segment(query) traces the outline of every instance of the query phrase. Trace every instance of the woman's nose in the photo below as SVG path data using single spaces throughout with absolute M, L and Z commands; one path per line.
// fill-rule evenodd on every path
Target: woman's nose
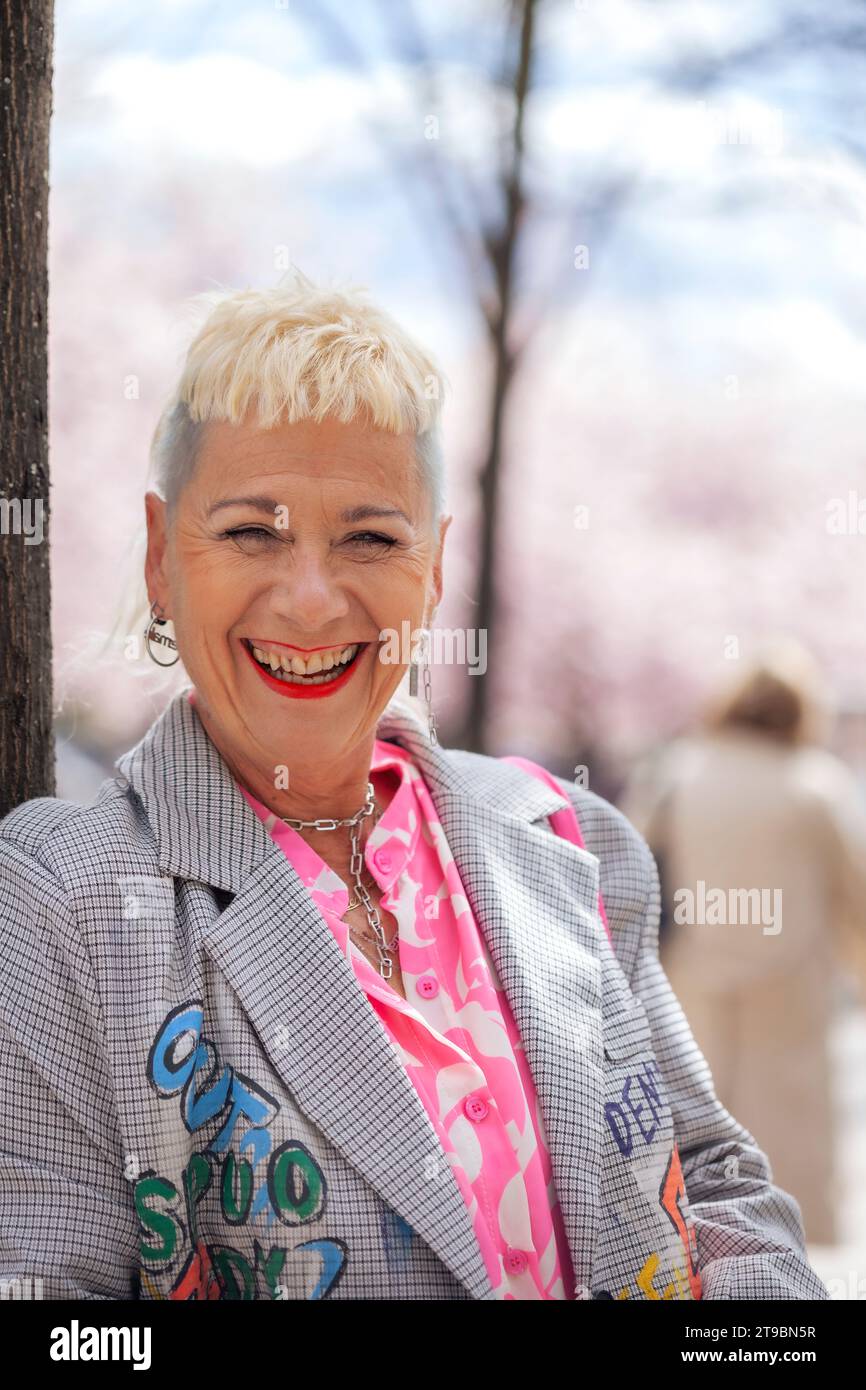
M 275 575 L 270 598 L 270 606 L 273 613 L 298 629 L 305 629 L 312 632 L 320 630 L 333 620 L 345 615 L 349 607 L 345 593 L 323 559 L 313 554 L 302 555 L 296 552 L 292 564 Z

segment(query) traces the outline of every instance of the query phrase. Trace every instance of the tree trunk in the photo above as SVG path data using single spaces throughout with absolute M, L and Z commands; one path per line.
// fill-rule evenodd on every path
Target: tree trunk
M 2 309 L 2 352 L 0 356 L 0 634 L 0 816 L 26 799 L 55 793 L 48 523 L 47 336 L 48 271 L 47 262 L 49 136 L 52 96 L 53 0 L 32 0 L 26 5 L 0 0 L 0 84 L 2 91 L 0 122 L 0 292 Z
M 504 416 L 513 374 L 513 357 L 509 344 L 515 254 L 524 204 L 523 185 L 524 121 L 527 96 L 530 88 L 532 51 L 536 0 L 515 0 L 513 11 L 519 18 L 519 45 L 513 83 L 515 106 L 510 165 L 504 183 L 505 214 L 501 233 L 488 242 L 497 286 L 497 307 L 489 322 L 494 365 L 487 457 L 480 478 L 481 508 L 477 618 L 479 628 L 486 632 L 488 668 L 485 674 L 469 677 L 469 707 L 459 745 L 477 752 L 485 752 L 490 701 L 490 672 L 496 669 L 498 559 L 496 547 L 497 540 Z

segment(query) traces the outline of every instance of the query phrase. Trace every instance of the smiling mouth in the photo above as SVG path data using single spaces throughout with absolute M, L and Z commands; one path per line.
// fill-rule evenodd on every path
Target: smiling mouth
M 365 642 L 350 644 L 343 648 L 335 648 L 326 652 L 323 658 L 315 655 L 305 658 L 294 656 L 288 652 L 278 653 L 264 650 L 252 644 L 249 639 L 243 638 L 241 640 L 252 658 L 260 668 L 272 678 L 285 684 L 306 687 L 326 685 L 336 682 L 351 668 L 369 644 Z M 318 667 L 307 674 L 306 670 L 309 666 Z M 304 674 L 297 670 L 297 665 L 305 668 Z

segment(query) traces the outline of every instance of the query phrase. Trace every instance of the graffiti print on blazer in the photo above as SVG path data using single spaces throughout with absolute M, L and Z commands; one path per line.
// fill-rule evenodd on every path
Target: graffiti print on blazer
M 288 1231 L 301 1234 L 304 1227 L 324 1216 L 327 1199 L 327 1181 L 313 1154 L 298 1140 L 274 1144 L 272 1125 L 280 1109 L 278 1100 L 230 1065 L 222 1065 L 214 1042 L 203 1034 L 203 1008 L 201 1000 L 191 1000 L 170 1011 L 156 1034 L 147 1059 L 147 1079 L 161 1100 L 178 1104 L 186 1131 L 207 1141 L 189 1155 L 178 1185 L 153 1170 L 140 1175 L 135 1183 L 134 1202 L 141 1229 L 142 1288 L 153 1296 L 184 1300 L 283 1298 L 289 1296 L 284 1278 L 292 1265 L 291 1287 L 298 1286 L 296 1262 L 302 1261 L 310 1300 L 326 1297 L 342 1274 L 348 1254 L 344 1242 L 333 1239 L 290 1240 Z M 228 1229 L 256 1226 L 252 1257 L 229 1245 L 206 1243 L 199 1234 L 200 1214 L 205 1205 L 216 1209 Z M 151 1274 L 173 1275 L 168 1295 L 161 1295 Z

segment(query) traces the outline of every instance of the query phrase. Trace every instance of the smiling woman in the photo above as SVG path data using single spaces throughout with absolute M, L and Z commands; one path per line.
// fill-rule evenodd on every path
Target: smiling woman
M 451 517 L 443 513 L 438 370 L 398 325 L 355 291 L 322 290 L 300 275 L 272 290 L 219 293 L 194 341 L 154 438 L 155 485 L 145 495 L 148 654 L 162 653 L 157 628 L 168 621 L 188 681 L 87 808 L 48 798 L 25 803 L 0 822 L 0 1079 L 0 1278 L 40 1279 L 46 1297 L 430 1299 L 826 1298 L 808 1262 L 796 1202 L 773 1184 L 765 1155 L 715 1097 L 709 1073 L 657 959 L 658 879 L 648 848 L 620 813 L 596 795 L 530 765 L 439 747 L 430 706 L 426 634 L 442 594 L 443 546 Z M 408 666 L 424 666 L 428 725 L 395 695 Z
M 355 811 L 369 772 L 370 741 L 379 716 L 405 674 L 405 666 L 384 659 L 388 634 L 407 619 L 415 630 L 428 627 L 441 595 L 442 548 L 449 518 L 435 515 L 411 431 L 389 432 L 368 415 L 344 422 L 332 416 L 281 422 L 264 428 L 254 416 L 241 422 L 210 420 L 202 433 L 183 490 L 165 487 L 174 505 L 151 490 L 145 498 L 149 540 L 145 571 L 150 601 L 171 618 L 184 666 L 196 689 L 197 712 L 239 780 L 280 815 L 315 815 L 328 794 L 332 816 Z M 274 750 L 287 738 L 297 742 L 290 784 L 274 798 Z M 276 695 L 305 700 L 295 719 Z M 332 656 L 309 671 L 316 650 Z M 267 654 L 266 663 L 256 659 L 252 646 Z M 341 700 L 341 718 L 332 714 L 337 697 Z M 351 664 L 339 655 L 351 649 Z M 298 663 L 281 660 L 290 651 Z M 323 705 L 316 717 L 311 702 Z

